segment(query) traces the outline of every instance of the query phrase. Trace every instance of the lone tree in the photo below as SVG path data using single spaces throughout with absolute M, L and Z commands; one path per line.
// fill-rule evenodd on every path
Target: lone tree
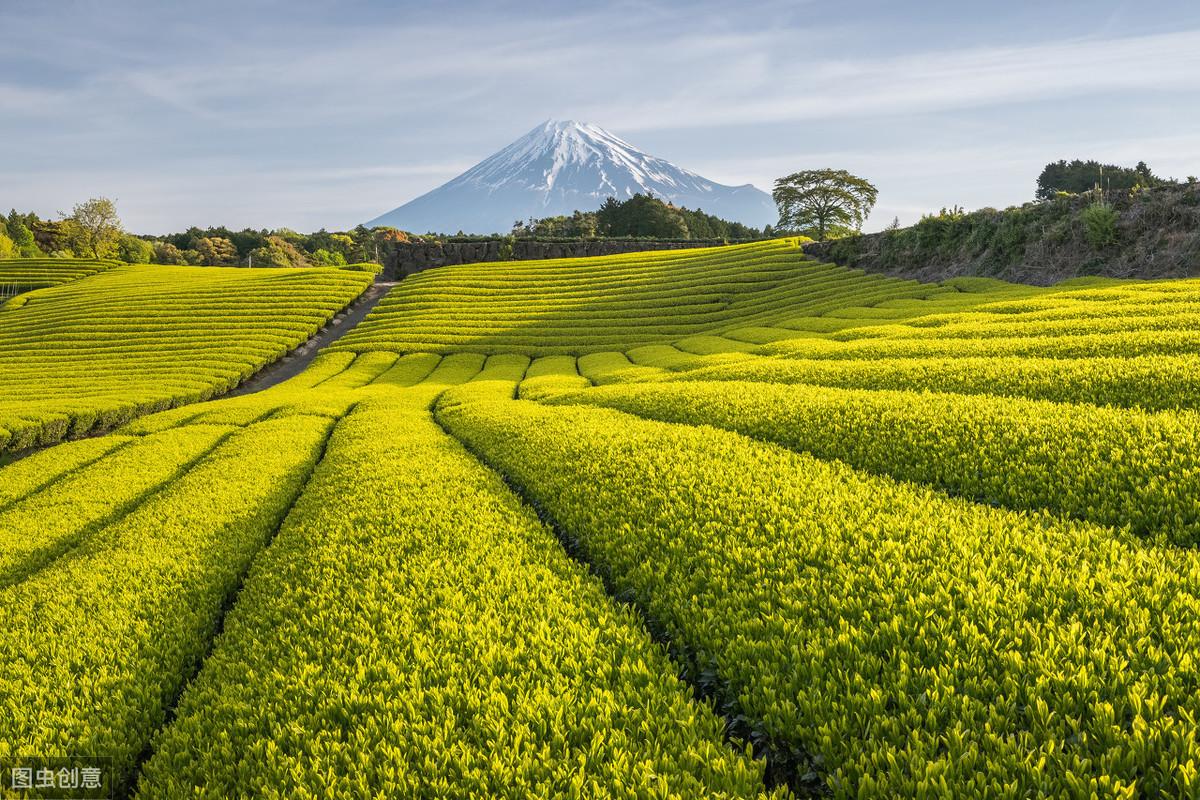
M 779 228 L 798 232 L 823 242 L 832 235 L 843 235 L 859 230 L 877 201 L 878 189 L 868 181 L 842 170 L 823 169 L 797 172 L 779 179 L 775 183 L 773 197 L 779 209 Z
M 121 223 L 112 200 L 102 197 L 91 199 L 74 207 L 70 218 L 79 228 L 84 249 L 94 258 L 110 254 L 115 248 L 121 232 Z

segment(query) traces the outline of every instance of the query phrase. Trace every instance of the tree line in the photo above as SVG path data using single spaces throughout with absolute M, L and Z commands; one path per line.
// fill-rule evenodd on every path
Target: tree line
M 10 211 L 7 217 L 0 215 L 0 258 L 112 258 L 131 263 L 182 265 L 278 267 L 336 266 L 377 260 L 384 246 L 408 241 L 408 235 L 392 227 L 368 228 L 361 226 L 342 232 L 319 231 L 306 235 L 285 228 L 235 231 L 225 227 L 191 228 L 184 232 L 156 237 L 126 233 L 111 199 L 95 198 L 75 206 L 70 214 L 60 214 L 60 219 L 44 219 L 33 213 Z
M 877 187 L 865 179 L 842 170 L 822 169 L 797 172 L 776 180 L 773 197 L 779 209 L 778 232 L 803 235 L 819 241 L 840 238 L 858 233 L 874 206 L 878 195 Z M 1088 160 L 1061 160 L 1047 164 L 1037 178 L 1035 196 L 1038 201 L 1047 201 L 1063 195 L 1095 194 L 1096 200 L 1085 213 L 1090 242 L 1104 242 L 1111 238 L 1116 216 L 1105 200 L 1105 195 L 1122 194 L 1160 187 L 1197 183 L 1197 178 L 1191 175 L 1183 182 L 1157 176 L 1143 160 L 1130 168 Z M 964 215 L 960 208 L 948 213 L 945 209 L 939 214 L 922 217 L 923 224 L 927 219 L 956 221 Z M 897 219 L 891 228 L 900 227 Z
M 42 219 L 37 214 L 13 211 L 0 218 L 0 258 L 72 257 L 113 258 L 128 262 L 188 265 L 236 265 L 270 267 L 333 266 L 377 260 L 388 246 L 411 241 L 410 235 L 395 228 L 357 226 L 353 230 L 304 234 L 286 228 L 236 231 L 224 227 L 190 228 L 185 232 L 155 237 L 126 233 L 112 201 L 102 197 L 82 202 L 58 219 Z M 777 225 L 760 229 L 675 205 L 648 194 L 636 194 L 623 202 L 609 196 L 598 210 L 514 222 L 513 237 L 571 238 L 624 237 L 666 239 L 746 240 L 796 234 L 822 242 L 859 233 L 877 200 L 879 190 L 869 181 L 844 170 L 818 169 L 795 172 L 776 180 L 772 195 L 780 213 Z M 1156 176 L 1144 161 L 1130 168 L 1077 158 L 1048 163 L 1037 178 L 1036 197 L 1043 202 L 1062 195 L 1096 193 L 1097 200 L 1087 212 L 1093 239 L 1105 239 L 1115 221 L 1104 197 L 1105 193 L 1123 193 L 1185 183 Z M 939 221 L 956 215 L 944 212 L 928 217 Z M 1186 183 L 1197 183 L 1196 177 L 1188 177 Z
M 511 235 L 518 237 L 572 238 L 646 238 L 692 240 L 745 240 L 773 236 L 771 226 L 761 229 L 730 221 L 696 210 L 680 207 L 649 194 L 636 193 L 623 202 L 609 196 L 597 211 L 576 211 L 570 216 L 562 215 L 514 222 Z
M 1112 192 L 1124 192 L 1197 182 L 1196 176 L 1189 176 L 1184 182 L 1155 175 L 1145 161 L 1139 161 L 1132 169 L 1098 161 L 1076 159 L 1071 161 L 1061 160 L 1047 164 L 1038 177 L 1035 196 L 1040 200 L 1048 200 L 1060 194 L 1083 194 L 1091 191 Z

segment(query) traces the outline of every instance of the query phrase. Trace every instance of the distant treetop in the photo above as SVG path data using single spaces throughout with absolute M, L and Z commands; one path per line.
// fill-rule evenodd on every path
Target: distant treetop
M 1061 160 L 1046 165 L 1037 180 L 1036 198 L 1043 200 L 1049 199 L 1061 192 L 1080 194 L 1098 188 L 1105 191 L 1126 191 L 1136 188 L 1151 188 L 1169 182 L 1154 175 L 1145 162 L 1141 161 L 1133 168 L 1101 163 L 1094 160 L 1085 161 L 1077 159 L 1072 161 Z
M 512 234 L 518 236 L 573 238 L 616 237 L 637 237 L 667 239 L 756 239 L 764 236 L 764 232 L 737 222 L 733 222 L 696 210 L 679 207 L 648 194 L 637 193 L 623 202 L 609 196 L 598 211 L 576 211 L 570 216 L 558 216 L 514 222 Z
M 75 206 L 71 214 L 57 220 L 43 219 L 36 214 L 11 211 L 7 217 L 0 216 L 0 258 L 80 257 L 115 258 L 131 263 L 152 263 L 178 265 L 279 267 L 334 266 L 375 261 L 380 257 L 380 248 L 393 243 L 408 241 L 408 234 L 391 227 L 366 228 L 362 226 L 343 232 L 319 231 L 305 235 L 287 228 L 233 231 L 225 227 L 191 228 L 184 232 L 157 236 L 139 236 L 123 231 L 114 203 L 106 198 L 95 198 Z

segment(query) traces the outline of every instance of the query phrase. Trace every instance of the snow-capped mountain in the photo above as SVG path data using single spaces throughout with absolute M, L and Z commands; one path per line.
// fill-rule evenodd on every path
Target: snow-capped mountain
M 597 209 L 609 195 L 624 200 L 636 193 L 647 193 L 682 206 L 758 227 L 775 222 L 778 214 L 770 195 L 751 185 L 733 186 L 721 185 L 665 160 L 647 154 L 597 125 L 570 121 L 547 121 L 511 144 L 445 184 L 365 224 L 369 227 L 386 225 L 417 233 L 432 232 L 507 233 L 516 221 Z

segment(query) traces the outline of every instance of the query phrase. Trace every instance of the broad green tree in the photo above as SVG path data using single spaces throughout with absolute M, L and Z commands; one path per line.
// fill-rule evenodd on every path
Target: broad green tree
M 169 242 L 158 241 L 154 243 L 154 259 L 155 263 L 167 265 L 182 265 L 187 263 L 186 259 L 182 251 L 175 245 Z
M 8 234 L 14 242 L 16 257 L 27 258 L 39 258 L 45 255 L 38 245 L 32 232 L 24 220 L 18 218 L 14 211 L 7 222 Z
M 636 193 L 626 201 L 620 202 L 610 196 L 596 213 L 597 231 L 607 236 L 622 237 L 645 237 L 679 239 L 691 238 L 683 215 L 679 209 L 648 194 Z
M 147 264 L 153 261 L 155 252 L 153 246 L 150 242 L 129 234 L 121 234 L 117 248 L 117 257 L 124 262 L 132 264 Z
M 82 254 L 97 258 L 114 255 L 122 228 L 113 200 L 101 197 L 91 199 L 75 206 L 70 218 L 78 227 Z
M 868 181 L 844 170 L 822 169 L 797 172 L 776 180 L 773 197 L 779 209 L 780 219 L 777 227 L 824 241 L 833 235 L 859 231 L 877 200 L 878 189 Z
M 265 246 L 254 249 L 250 255 L 250 264 L 255 267 L 298 267 L 307 266 L 307 260 L 304 254 L 289 241 L 281 236 L 275 235 L 269 235 Z
M 239 254 L 233 242 L 223 237 L 201 237 L 196 240 L 194 248 L 198 253 L 202 264 L 211 266 L 224 265 L 236 265 L 239 260 Z
M 322 266 L 342 266 L 346 264 L 345 257 L 339 252 L 333 252 L 326 249 L 322 248 L 317 250 L 311 257 L 312 263 Z
M 335 233 L 330 235 L 330 246 L 326 248 L 332 252 L 342 255 L 343 259 L 353 251 L 356 242 L 352 236 L 345 234 L 339 234 Z

